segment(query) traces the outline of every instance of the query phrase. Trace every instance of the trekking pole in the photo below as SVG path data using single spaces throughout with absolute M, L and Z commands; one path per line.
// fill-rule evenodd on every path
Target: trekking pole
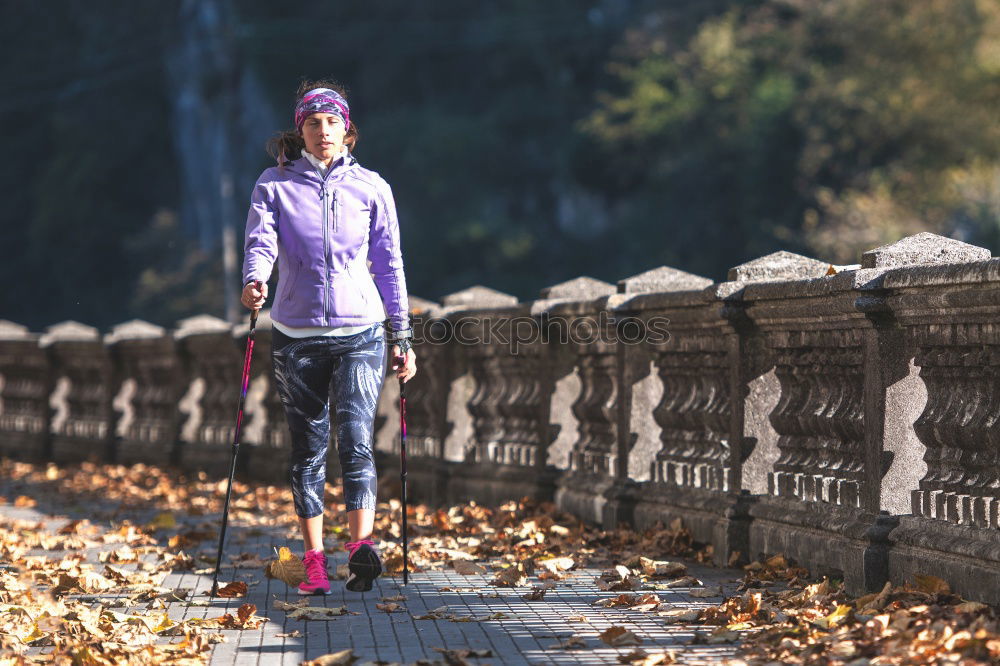
M 407 527 L 406 460 L 406 413 L 405 382 L 401 377 L 399 381 L 400 403 L 400 468 L 401 490 L 402 520 L 403 581 L 404 585 L 408 584 L 408 540 Z M 405 366 L 405 356 L 396 356 L 394 364 L 400 367 Z
M 221 531 L 219 540 L 216 564 L 210 596 L 215 597 L 218 592 L 218 578 L 226 531 L 233 482 L 236 466 L 243 417 L 244 405 L 248 388 L 252 355 L 254 344 L 254 336 L 258 310 L 254 309 L 251 314 L 249 332 L 245 352 L 242 375 L 242 383 L 232 447 L 232 458 L 227 487 Z

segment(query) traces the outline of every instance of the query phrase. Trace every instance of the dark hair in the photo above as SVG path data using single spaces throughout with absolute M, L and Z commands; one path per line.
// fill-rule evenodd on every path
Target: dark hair
M 280 132 L 267 141 L 266 148 L 267 152 L 282 165 L 284 160 L 296 160 L 306 146 L 298 129 L 293 129 Z M 299 84 L 295 97 L 295 103 L 307 92 L 316 88 L 330 88 L 348 99 L 346 88 L 337 82 L 330 80 L 320 80 L 316 81 L 304 80 Z M 359 133 L 353 117 L 344 139 L 344 143 L 349 152 L 353 152 L 359 137 Z

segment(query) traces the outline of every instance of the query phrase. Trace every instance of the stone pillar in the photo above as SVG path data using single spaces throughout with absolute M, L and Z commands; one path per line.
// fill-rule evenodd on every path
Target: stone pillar
M 181 365 L 175 342 L 161 327 L 139 320 L 116 325 L 104 339 L 114 365 L 114 379 L 112 383 L 113 405 L 116 414 L 115 443 L 115 461 L 126 464 L 141 463 L 160 465 L 177 462 L 177 446 L 181 416 L 176 408 L 184 389 Z
M 618 501 L 624 506 L 630 499 L 634 506 L 630 514 L 622 509 L 622 516 L 641 529 L 680 517 L 698 540 L 713 544 L 719 558 L 729 551 L 726 527 L 726 511 L 733 503 L 734 476 L 740 461 L 731 459 L 730 428 L 731 397 L 732 331 L 720 314 L 720 306 L 709 289 L 712 280 L 667 267 L 661 267 L 619 282 L 622 302 L 614 308 L 620 327 L 624 393 L 621 408 L 622 427 L 629 434 L 628 479 Z M 626 345 L 626 341 L 639 337 L 638 342 Z
M 552 302 L 544 306 L 548 344 L 554 353 L 570 353 L 580 380 L 580 393 L 570 408 L 578 423 L 577 436 L 569 456 L 569 469 L 559 477 L 555 499 L 558 505 L 590 522 L 603 523 L 605 519 L 606 494 L 626 472 L 626 467 L 620 464 L 626 445 L 619 439 L 625 436 L 620 427 L 619 401 L 622 395 L 622 379 L 614 319 L 608 308 L 615 292 L 614 285 L 589 278 L 578 278 L 568 282 L 553 286 L 542 292 L 542 299 Z
M 500 411 L 506 389 L 506 377 L 500 375 L 504 349 L 505 325 L 512 314 L 520 311 L 516 297 L 478 285 L 444 296 L 437 324 L 438 338 L 443 337 L 448 341 L 438 349 L 436 361 L 446 366 L 434 372 L 439 386 L 448 398 L 440 401 L 446 411 L 434 418 L 436 424 L 440 415 L 444 417 L 443 436 L 437 465 L 439 478 L 447 478 L 446 493 L 440 493 L 435 499 L 450 502 L 464 501 L 473 498 L 486 503 L 505 496 L 502 480 L 489 470 L 493 466 L 483 459 L 490 457 L 487 451 L 501 442 L 504 429 Z
M 41 461 L 50 459 L 50 414 L 49 400 L 52 390 L 49 361 L 44 349 L 39 344 L 39 336 L 30 332 L 26 327 L 8 321 L 0 320 L 0 455 L 28 461 Z
M 51 423 L 52 443 L 52 460 L 59 462 L 79 462 L 85 460 L 104 462 L 109 461 L 115 423 L 111 405 L 112 393 L 111 362 L 97 329 L 76 322 L 68 321 L 47 328 L 39 344 L 48 351 L 55 384 L 50 404 L 54 410 Z
M 865 255 L 862 265 L 889 269 L 879 283 L 883 290 L 882 307 L 902 331 L 904 357 L 907 362 L 890 392 L 891 408 L 886 413 L 880 509 L 899 515 L 899 526 L 889 532 L 888 575 L 894 584 L 912 581 L 916 575 L 930 572 L 947 580 L 954 591 L 966 598 L 993 603 L 1000 597 L 1000 440 L 996 430 L 1000 389 L 1000 259 L 990 259 L 990 251 L 931 234 L 920 234 Z
M 180 463 L 187 470 L 202 471 L 219 476 L 228 475 L 232 453 L 232 442 L 238 402 L 241 389 L 242 353 L 232 335 L 232 326 L 223 320 L 206 314 L 181 320 L 173 334 L 183 355 L 185 372 L 184 382 L 186 390 L 179 406 L 186 416 L 181 428 Z M 241 445 L 237 469 L 244 470 L 249 451 Z

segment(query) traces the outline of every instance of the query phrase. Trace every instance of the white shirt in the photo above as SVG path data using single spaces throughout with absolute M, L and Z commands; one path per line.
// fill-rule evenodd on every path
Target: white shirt
M 272 318 L 273 327 L 289 337 L 298 338 L 317 336 L 342 336 L 353 335 L 371 327 L 374 322 L 360 325 L 351 325 L 335 327 L 292 327 L 284 325 Z M 317 170 L 321 177 L 325 176 L 329 168 L 326 164 L 304 149 L 300 152 Z M 331 161 L 331 165 L 341 158 L 346 159 L 348 152 L 346 145 L 340 154 Z

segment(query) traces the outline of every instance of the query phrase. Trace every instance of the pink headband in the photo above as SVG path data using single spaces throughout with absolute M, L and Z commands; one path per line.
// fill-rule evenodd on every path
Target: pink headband
M 317 88 L 305 93 L 296 105 L 294 115 L 296 129 L 300 130 L 307 116 L 314 113 L 330 113 L 338 115 L 344 123 L 346 129 L 350 129 L 350 122 L 349 107 L 346 100 L 336 91 L 326 88 Z

